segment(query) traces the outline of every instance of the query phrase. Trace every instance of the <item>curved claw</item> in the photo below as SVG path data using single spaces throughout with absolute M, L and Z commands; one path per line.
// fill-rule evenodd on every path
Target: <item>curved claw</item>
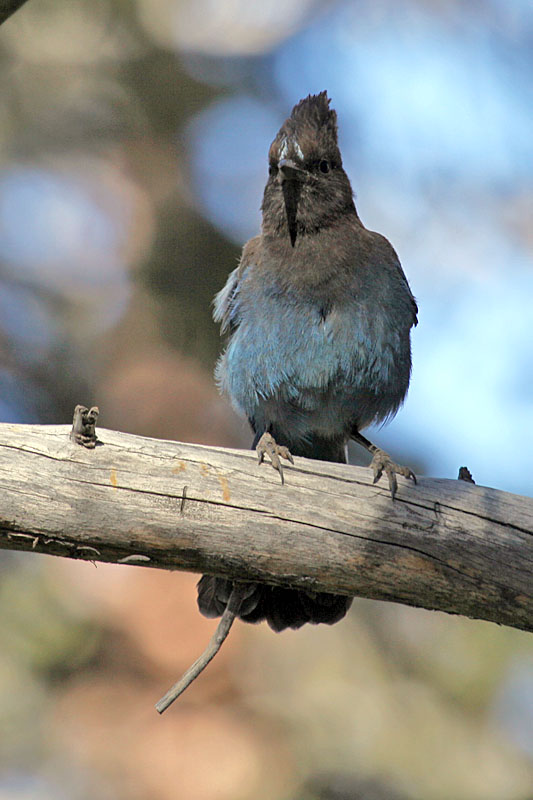
M 270 459 L 271 465 L 280 475 L 282 486 L 284 483 L 284 475 L 280 457 L 285 459 L 294 465 L 294 460 L 288 448 L 277 444 L 273 436 L 267 432 L 262 435 L 256 447 L 256 451 L 258 455 L 258 463 L 262 464 L 266 454 Z
M 389 455 L 384 451 L 376 448 L 371 464 L 374 475 L 373 483 L 375 484 L 381 477 L 384 471 L 387 476 L 392 499 L 394 501 L 397 491 L 397 482 L 396 475 L 399 474 L 411 480 L 416 484 L 416 476 L 410 468 L 394 463 Z

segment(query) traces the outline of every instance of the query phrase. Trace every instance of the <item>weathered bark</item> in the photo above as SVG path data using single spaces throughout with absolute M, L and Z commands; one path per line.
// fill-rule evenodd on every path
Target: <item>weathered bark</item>
M 533 631 L 533 500 L 456 480 L 420 479 L 417 487 L 400 477 L 397 499 L 392 503 L 386 480 L 372 486 L 370 470 L 297 458 L 285 471 L 286 485 L 281 487 L 278 474 L 267 465 L 258 466 L 254 453 L 163 441 L 98 429 L 100 443 L 91 451 L 70 441 L 68 426 L 0 425 L 0 547 L 77 558 L 208 573 L 289 586 L 387 600 L 484 619 Z

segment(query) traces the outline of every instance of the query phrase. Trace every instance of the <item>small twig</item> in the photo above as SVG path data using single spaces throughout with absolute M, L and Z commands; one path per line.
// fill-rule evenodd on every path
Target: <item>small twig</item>
M 90 449 L 94 448 L 98 441 L 95 429 L 99 413 L 99 409 L 95 406 L 90 409 L 79 404 L 74 408 L 73 423 L 70 435 L 71 441 Z
M 203 653 L 183 675 L 155 705 L 156 710 L 161 714 L 173 703 L 202 672 L 217 653 L 227 636 L 240 607 L 247 590 L 245 584 L 234 583 L 226 608 L 223 613 L 215 632 Z
M 475 482 L 470 471 L 466 466 L 459 467 L 458 479 L 470 483 L 475 484 Z

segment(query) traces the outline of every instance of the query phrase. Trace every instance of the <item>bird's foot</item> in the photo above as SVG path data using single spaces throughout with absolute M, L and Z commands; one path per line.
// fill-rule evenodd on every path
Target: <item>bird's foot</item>
M 269 456 L 272 467 L 279 472 L 282 485 L 284 482 L 284 478 L 283 469 L 281 464 L 280 457 L 285 459 L 294 464 L 292 455 L 287 447 L 278 445 L 271 433 L 265 432 L 261 437 L 256 447 L 256 451 L 258 455 L 258 460 L 259 464 L 263 463 L 266 454 Z
M 389 487 L 393 501 L 397 490 L 397 483 L 396 474 L 402 475 L 409 479 L 413 480 L 415 484 L 417 483 L 415 474 L 410 468 L 394 463 L 388 453 L 378 448 L 376 448 L 370 465 L 373 471 L 374 475 L 373 483 L 377 483 L 384 471 L 387 476 L 389 483 Z

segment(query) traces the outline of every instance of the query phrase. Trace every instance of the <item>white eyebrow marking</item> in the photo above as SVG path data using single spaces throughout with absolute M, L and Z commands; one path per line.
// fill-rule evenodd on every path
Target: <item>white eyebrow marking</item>
M 300 159 L 304 160 L 304 155 L 302 150 L 298 142 L 295 138 L 290 139 L 290 140 L 286 137 L 284 137 L 281 142 L 279 154 L 279 158 L 282 159 L 286 158 L 288 156 L 290 144 L 292 148 L 296 154 Z
M 297 140 L 294 140 L 294 148 L 298 156 L 303 160 L 304 160 L 304 155 L 302 150 Z

